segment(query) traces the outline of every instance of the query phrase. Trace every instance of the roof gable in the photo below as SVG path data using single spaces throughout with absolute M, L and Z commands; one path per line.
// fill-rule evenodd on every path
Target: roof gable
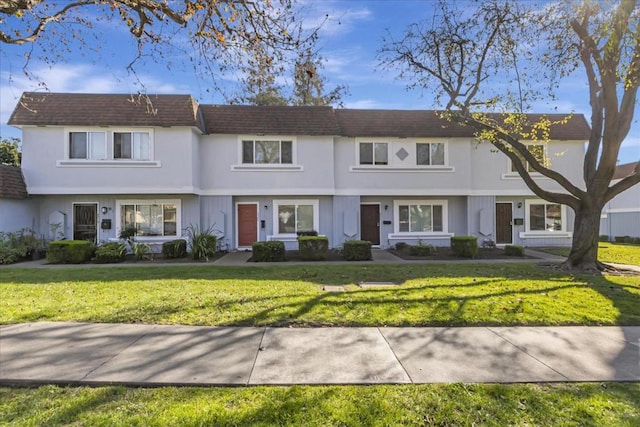
M 618 165 L 616 168 L 612 179 L 621 179 L 629 175 L 633 174 L 635 169 L 639 162 L 633 162 L 631 163 L 624 164 L 622 165 Z
M 8 122 L 11 125 L 54 125 L 87 126 L 186 126 L 202 128 L 198 119 L 198 105 L 190 95 L 149 95 L 58 93 L 46 93 L 26 92 L 22 96 Z
M 20 167 L 5 165 L 0 165 L 0 198 L 15 199 L 24 199 L 28 197 L 28 195 L 22 172 Z

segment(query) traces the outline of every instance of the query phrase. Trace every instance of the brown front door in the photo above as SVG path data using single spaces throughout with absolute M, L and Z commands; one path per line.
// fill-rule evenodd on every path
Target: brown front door
M 97 230 L 97 204 L 93 203 L 91 204 L 74 204 L 73 227 L 73 240 L 88 240 L 96 242 Z
M 238 247 L 251 247 L 253 243 L 258 240 L 257 231 L 257 204 L 237 204 L 237 219 Z
M 372 245 L 380 245 L 380 210 L 379 205 L 370 205 L 364 204 L 360 206 L 361 232 L 361 239 L 367 241 L 371 242 Z
M 512 203 L 496 203 L 496 244 L 510 244 L 513 242 L 512 215 Z

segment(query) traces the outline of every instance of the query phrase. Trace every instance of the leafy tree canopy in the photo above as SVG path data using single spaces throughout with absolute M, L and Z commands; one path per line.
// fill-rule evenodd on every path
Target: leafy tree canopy
M 21 162 L 21 152 L 19 147 L 20 141 L 19 139 L 14 137 L 7 139 L 0 137 L 0 164 L 15 166 L 20 166 Z

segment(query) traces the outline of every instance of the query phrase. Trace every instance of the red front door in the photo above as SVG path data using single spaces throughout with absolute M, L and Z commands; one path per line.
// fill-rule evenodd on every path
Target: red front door
M 251 247 L 253 243 L 258 240 L 258 231 L 257 208 L 257 204 L 237 204 L 237 219 L 238 247 Z

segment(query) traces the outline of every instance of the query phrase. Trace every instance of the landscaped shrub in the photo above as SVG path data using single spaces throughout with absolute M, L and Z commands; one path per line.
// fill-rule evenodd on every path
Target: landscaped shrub
M 194 260 L 208 260 L 215 255 L 217 246 L 217 237 L 213 234 L 214 230 L 213 225 L 207 229 L 201 229 L 196 225 L 191 225 L 186 228 L 189 243 L 191 255 Z
M 635 244 L 640 244 L 640 237 L 636 237 L 631 240 L 633 240 L 632 243 Z
M 615 236 L 614 239 L 616 243 L 632 243 L 633 241 L 633 239 L 629 236 Z
M 327 236 L 301 236 L 298 238 L 299 248 L 299 253 L 302 260 L 315 261 L 320 261 L 328 259 L 329 251 L 328 249 L 329 243 Z
M 185 257 L 187 254 L 187 242 L 183 239 L 177 239 L 162 243 L 162 253 L 164 257 L 172 259 Z
M 296 233 L 298 237 L 299 238 L 305 236 L 318 236 L 318 232 L 314 230 L 309 230 L 311 231 L 299 231 Z
M 371 242 L 367 241 L 359 240 L 352 240 L 344 242 L 343 251 L 343 256 L 345 260 L 350 261 L 363 261 L 372 259 L 371 246 Z
M 521 246 L 515 245 L 507 245 L 504 247 L 504 251 L 505 255 L 510 256 L 514 256 L 523 257 L 525 253 L 525 248 Z
M 91 258 L 94 247 L 90 241 L 84 240 L 64 240 L 60 241 L 54 241 L 49 243 L 47 255 L 47 262 L 51 264 L 77 264 L 89 261 Z
M 7 242 L 0 240 L 0 264 L 10 264 L 15 262 L 19 260 L 23 255 L 18 249 L 14 248 Z
M 434 247 L 431 245 L 426 245 L 421 244 L 413 246 L 409 246 L 409 255 L 414 256 L 427 256 L 431 255 L 434 251 Z
M 477 237 L 473 236 L 455 236 L 451 238 L 451 248 L 453 252 L 456 256 L 462 257 L 473 258 L 477 255 L 478 251 Z
M 399 242 L 395 244 L 395 248 L 397 251 L 401 251 L 408 247 L 409 245 L 405 242 Z
M 126 247 L 124 244 L 117 242 L 110 242 L 102 245 L 96 248 L 95 253 L 95 259 L 96 263 L 117 263 L 125 261 L 126 251 Z
M 609 242 L 609 236 L 607 235 L 600 235 L 599 237 L 599 241 L 602 242 Z
M 253 243 L 252 248 L 253 252 L 252 259 L 255 262 L 276 262 L 285 261 L 285 246 L 283 241 L 260 241 Z

